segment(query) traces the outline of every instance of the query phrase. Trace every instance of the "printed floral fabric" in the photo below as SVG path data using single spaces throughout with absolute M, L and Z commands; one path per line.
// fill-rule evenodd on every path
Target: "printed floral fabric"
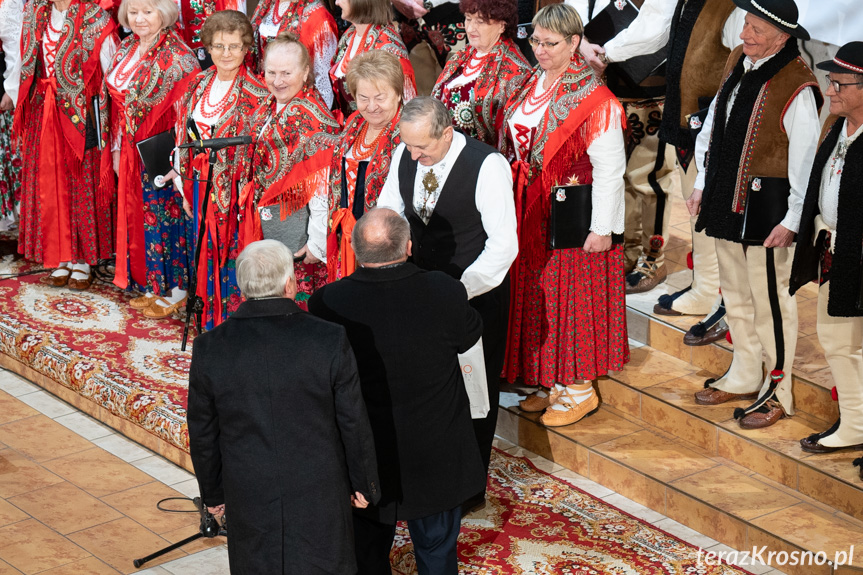
M 191 252 L 190 246 L 194 246 L 194 237 L 190 220 L 183 210 L 181 196 L 172 185 L 166 185 L 161 188 L 154 188 L 150 183 L 146 172 L 142 171 L 144 235 L 146 248 L 147 286 L 140 286 L 141 291 L 150 291 L 158 295 L 169 295 L 174 287 L 187 289 Z
M 14 213 L 15 207 L 19 201 L 21 184 L 20 177 L 22 162 L 20 155 L 12 150 L 11 142 L 12 120 L 13 116 L 12 112 L 0 112 L 0 219 L 8 218 Z

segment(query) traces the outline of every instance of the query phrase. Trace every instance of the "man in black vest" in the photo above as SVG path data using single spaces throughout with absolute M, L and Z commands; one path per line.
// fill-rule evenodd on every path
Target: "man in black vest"
M 863 222 L 863 201 L 860 191 L 863 186 L 863 100 L 863 42 L 852 42 L 840 48 L 833 60 L 819 63 L 818 68 L 829 72 L 827 94 L 830 98 L 830 115 L 822 131 L 822 141 L 815 158 L 804 203 L 791 277 L 790 290 L 792 294 L 810 280 L 819 282 L 817 332 L 836 385 L 841 419 L 828 430 L 800 440 L 802 450 L 812 453 L 828 453 L 844 449 L 863 448 L 863 317 L 863 310 L 860 305 Z M 863 478 L 863 460 L 858 460 Z
M 499 380 L 505 353 L 510 292 L 508 271 L 518 252 L 518 246 L 511 170 L 505 158 L 492 147 L 453 131 L 450 113 L 442 103 L 430 97 L 419 97 L 408 102 L 403 109 L 400 122 L 401 144 L 394 150 L 390 171 L 377 205 L 390 208 L 406 217 L 411 229 L 413 263 L 422 269 L 443 271 L 464 284 L 472 307 L 481 313 L 483 321 L 483 343 L 490 404 L 490 410 L 486 418 L 474 420 L 474 429 L 486 469 L 489 462 L 499 403 Z M 482 492 L 467 505 L 479 504 L 485 499 Z

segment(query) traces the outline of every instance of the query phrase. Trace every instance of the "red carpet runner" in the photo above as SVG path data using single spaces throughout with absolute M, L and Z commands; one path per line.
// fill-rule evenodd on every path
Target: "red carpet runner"
M 698 549 L 564 482 L 536 469 L 528 460 L 495 449 L 492 456 L 486 508 L 464 518 L 459 539 L 459 574 L 464 575 L 498 575 L 509 574 L 542 575 L 741 575 L 749 572 L 733 566 L 698 564 Z M 395 574 L 406 575 L 417 573 L 408 531 L 400 526 L 391 558 Z

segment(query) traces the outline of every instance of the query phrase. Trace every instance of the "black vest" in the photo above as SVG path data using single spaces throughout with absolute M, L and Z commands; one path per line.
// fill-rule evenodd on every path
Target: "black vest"
M 407 149 L 403 151 L 398 170 L 401 197 L 405 207 L 404 212 L 411 229 L 413 262 L 422 269 L 443 271 L 455 279 L 460 279 L 465 269 L 477 259 L 483 250 L 488 237 L 483 227 L 480 213 L 476 207 L 476 189 L 481 165 L 489 155 L 496 152 L 494 148 L 466 136 L 466 145 L 457 158 L 449 173 L 429 221 L 426 225 L 414 210 L 414 188 L 418 162 L 412 159 Z

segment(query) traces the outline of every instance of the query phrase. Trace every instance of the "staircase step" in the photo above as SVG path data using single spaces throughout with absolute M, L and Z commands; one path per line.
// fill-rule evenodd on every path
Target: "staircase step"
M 501 396 L 497 433 L 504 438 L 563 466 L 735 549 L 748 550 L 766 545 L 770 551 L 825 551 L 831 561 L 837 551 L 848 551 L 852 544 L 860 547 L 854 558 L 853 567 L 836 573 L 863 573 L 863 522 L 809 496 L 796 486 L 810 485 L 805 471 L 791 470 L 789 456 L 777 454 L 759 467 L 782 481 L 755 472 L 737 460 L 755 464 L 757 440 L 745 438 L 735 443 L 736 435 L 713 422 L 715 439 L 713 450 L 701 447 L 633 415 L 603 404 L 597 412 L 574 425 L 560 428 L 547 428 L 538 422 L 539 414 L 522 413 L 517 406 L 520 394 L 505 391 Z M 834 572 L 829 565 L 798 567 L 787 565 L 780 570 L 793 575 L 827 575 Z M 776 474 L 773 469 L 777 461 L 787 466 Z M 642 393 L 639 401 L 650 397 Z M 851 496 L 844 492 L 836 498 Z M 724 452 L 738 459 L 722 456 Z M 646 413 L 642 403 L 640 413 Z M 861 500 L 860 493 L 852 494 Z

